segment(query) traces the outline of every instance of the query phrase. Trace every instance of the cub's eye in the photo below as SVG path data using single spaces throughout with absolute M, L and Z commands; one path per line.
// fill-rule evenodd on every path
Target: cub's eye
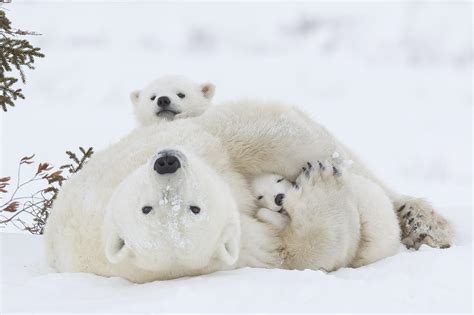
M 195 206 L 190 206 L 190 210 L 194 213 L 192 214 L 196 214 L 196 215 L 200 213 L 201 209 L 199 207 Z
M 180 92 L 181 93 L 177 93 L 177 96 L 182 99 L 183 98 L 185 97 L 185 94 Z
M 149 206 L 146 206 L 142 208 L 142 211 L 145 215 L 151 212 L 153 208 Z
M 154 95 L 152 96 L 151 96 L 150 100 L 152 100 L 152 101 L 156 99 L 156 96 Z
M 257 200 L 259 200 L 263 199 L 263 196 L 259 196 L 258 195 Z
M 278 183 L 282 182 L 284 179 L 285 178 L 280 178 L 282 179 L 278 179 L 277 182 Z

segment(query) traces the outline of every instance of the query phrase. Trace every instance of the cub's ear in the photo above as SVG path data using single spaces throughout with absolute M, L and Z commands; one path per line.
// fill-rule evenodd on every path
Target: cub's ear
M 139 97 L 140 95 L 140 91 L 138 90 L 136 90 L 130 93 L 130 98 L 133 104 L 136 105 L 138 104 Z
M 203 93 L 204 97 L 210 100 L 214 95 L 215 91 L 215 87 L 213 84 L 209 83 L 205 83 L 200 85 L 201 91 Z

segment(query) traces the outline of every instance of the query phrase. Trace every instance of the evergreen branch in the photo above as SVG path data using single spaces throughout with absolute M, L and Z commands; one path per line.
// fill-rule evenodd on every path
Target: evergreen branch
M 13 107 L 18 98 L 25 99 L 21 89 L 14 86 L 18 81 L 12 74 L 6 75 L 16 69 L 23 84 L 26 84 L 26 79 L 24 69 L 34 69 L 34 64 L 37 58 L 45 57 L 40 48 L 33 46 L 28 40 L 19 38 L 20 36 L 35 35 L 40 35 L 39 33 L 12 28 L 11 23 L 4 11 L 0 9 L 0 106 L 6 113 L 8 106 Z

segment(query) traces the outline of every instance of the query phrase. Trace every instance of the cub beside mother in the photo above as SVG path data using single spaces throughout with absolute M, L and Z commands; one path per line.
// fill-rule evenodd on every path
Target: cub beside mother
M 96 154 L 82 170 L 65 184 L 56 201 L 45 230 L 47 253 L 50 264 L 60 271 L 93 273 L 106 276 L 120 276 L 135 282 L 143 282 L 201 274 L 244 266 L 276 268 L 304 268 L 333 270 L 343 266 L 361 265 L 394 254 L 398 245 L 398 223 L 392 206 L 383 190 L 377 186 L 373 177 L 331 134 L 294 108 L 273 103 L 239 102 L 210 108 L 200 117 L 163 123 L 137 129 L 119 142 Z M 377 222 L 393 233 L 392 242 L 365 260 L 360 251 L 363 239 L 358 228 L 352 228 L 343 235 L 333 235 L 335 242 L 326 244 L 311 225 L 319 219 L 311 209 L 314 194 L 323 199 L 320 205 L 327 205 L 324 220 L 333 220 L 326 217 L 336 210 L 336 219 L 342 222 L 349 208 L 358 206 L 354 196 L 362 193 L 354 180 L 340 181 L 336 186 L 331 179 L 305 180 L 299 196 L 290 197 L 284 202 L 294 202 L 295 208 L 306 198 L 303 209 L 290 214 L 292 220 L 287 230 L 282 232 L 254 218 L 255 204 L 248 183 L 255 176 L 265 173 L 276 173 L 294 181 L 299 174 L 301 167 L 309 161 L 327 161 L 335 151 L 344 159 L 355 160 L 352 172 L 377 189 L 373 193 L 381 208 L 376 210 L 386 222 Z M 327 244 L 343 244 L 343 248 L 330 248 Z M 362 224 L 360 217 L 354 216 L 355 223 Z M 321 252 L 313 252 L 313 248 L 325 249 Z M 346 238 L 347 242 L 339 242 L 338 237 Z M 317 226 L 323 230 L 332 226 Z

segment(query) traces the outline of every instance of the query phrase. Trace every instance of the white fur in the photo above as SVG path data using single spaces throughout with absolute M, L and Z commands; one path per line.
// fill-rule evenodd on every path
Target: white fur
M 296 186 L 278 174 L 263 174 L 253 179 L 251 186 L 259 206 L 263 207 L 256 212 L 258 218 L 282 231 L 287 259 L 287 264 L 293 268 L 322 268 L 328 272 L 344 266 L 362 266 L 394 254 L 398 249 L 400 242 L 400 231 L 392 205 L 385 193 L 377 185 L 362 177 L 345 171 L 342 167 L 336 165 L 337 173 L 333 175 L 333 165 L 326 162 L 325 164 L 316 162 L 315 167 L 306 165 L 306 169 L 297 179 Z M 279 206 L 275 203 L 275 198 L 279 193 L 285 196 L 283 205 Z
M 322 126 L 312 120 L 305 114 L 295 108 L 274 102 L 240 101 L 210 108 L 205 114 L 195 119 L 208 130 L 221 138 L 236 168 L 249 180 L 258 175 L 268 173 L 280 174 L 291 181 L 295 180 L 301 166 L 310 161 L 338 159 L 345 162 L 350 161 L 352 173 L 368 179 L 379 186 L 390 199 L 395 209 L 402 232 L 403 243 L 409 247 L 419 248 L 423 243 L 433 247 L 446 248 L 450 247 L 453 241 L 453 229 L 449 221 L 433 210 L 432 206 L 427 202 L 418 198 L 399 194 L 391 190 L 364 165 L 359 158 Z M 221 122 L 215 125 L 214 121 Z M 332 156 L 337 152 L 337 157 Z
M 253 207 L 253 199 L 242 176 L 233 170 L 226 153 L 219 140 L 188 121 L 177 121 L 171 123 L 154 125 L 136 130 L 120 141 L 94 156 L 80 172 L 66 183 L 57 199 L 45 230 L 46 249 L 50 264 L 60 271 L 75 272 L 90 272 L 106 276 L 120 276 L 135 282 L 143 282 L 201 274 L 241 266 L 268 267 L 281 265 L 280 244 L 273 229 L 251 217 L 249 213 Z M 180 151 L 186 161 L 183 167 L 174 174 L 158 176 L 152 165 L 157 153 L 168 149 Z M 189 205 L 199 205 L 203 211 L 195 216 L 189 209 Z M 154 210 L 145 216 L 141 210 L 143 206 L 152 206 Z M 122 239 L 125 245 L 121 246 Z
M 172 174 L 161 175 L 153 170 L 153 164 L 160 154 L 156 155 L 122 181 L 108 203 L 106 211 L 107 218 L 105 222 L 107 228 L 104 235 L 107 258 L 115 263 L 119 263 L 129 261 L 138 267 L 154 272 L 164 273 L 172 269 L 174 265 L 182 265 L 186 268 L 199 270 L 207 268 L 213 258 L 231 266 L 237 261 L 240 236 L 240 229 L 237 204 L 230 188 L 224 179 L 204 160 L 183 148 L 179 152 L 182 167 Z M 190 209 L 192 205 L 202 209 L 196 215 Z M 146 206 L 152 207 L 151 212 L 144 214 L 141 209 Z M 116 244 L 122 242 L 123 246 L 117 247 Z M 219 190 L 219 194 L 211 193 Z
M 202 114 L 210 105 L 216 88 L 210 83 L 198 84 L 187 78 L 179 76 L 164 76 L 150 83 L 145 89 L 133 91 L 130 95 L 130 98 L 134 107 L 135 116 L 140 125 L 144 126 L 161 121 L 166 121 L 198 116 Z M 169 98 L 171 102 L 168 109 L 176 113 L 162 112 L 162 108 L 157 105 L 158 99 L 163 96 Z M 184 96 L 182 99 L 178 96 L 181 92 Z
M 354 160 L 353 174 L 377 183 L 377 179 L 327 131 L 300 112 L 290 107 L 272 103 L 238 102 L 233 104 L 211 107 L 201 116 L 184 121 L 180 120 L 139 128 L 117 143 L 94 155 L 84 168 L 64 185 L 56 200 L 45 229 L 47 254 L 50 264 L 60 271 L 89 272 L 107 276 L 119 276 L 138 282 L 201 274 L 218 270 L 245 266 L 289 268 L 326 268 L 314 261 L 312 252 L 305 256 L 312 259 L 307 263 L 291 260 L 292 247 L 284 248 L 294 237 L 280 238 L 277 230 L 253 218 L 256 207 L 247 183 L 255 176 L 266 173 L 277 173 L 294 182 L 301 166 L 308 161 L 327 160 L 337 150 L 342 158 Z M 164 149 L 181 151 L 189 160 L 189 176 L 182 176 L 169 187 L 179 190 L 182 201 L 177 218 L 169 215 L 169 205 L 160 204 L 160 197 L 167 186 L 162 179 L 153 179 L 154 174 L 150 167 L 155 155 Z M 194 221 L 189 230 L 180 222 L 181 218 L 196 218 L 187 212 L 186 206 L 199 201 L 201 192 L 209 203 L 208 220 Z M 329 211 L 337 204 L 330 201 L 341 200 L 349 205 L 350 200 L 337 197 L 339 193 L 350 190 L 353 185 L 348 184 L 339 189 L 325 189 L 332 197 L 327 200 L 328 206 L 322 206 L 321 211 Z M 157 214 L 148 221 L 140 212 L 143 203 L 151 203 Z M 181 237 L 194 246 L 181 246 L 171 241 L 176 222 Z M 309 236 L 315 229 L 311 220 L 300 220 Z M 125 238 L 126 252 L 121 254 L 117 236 Z M 153 244 L 156 235 L 164 236 L 166 244 Z M 239 259 L 231 265 L 236 254 Z M 180 262 L 180 257 L 191 257 Z M 302 243 L 304 250 L 311 248 Z M 396 194 L 388 193 L 393 199 Z M 303 194 L 309 198 L 313 194 Z M 339 262 L 331 262 L 336 267 Z
M 280 194 L 284 196 L 292 187 L 292 183 L 285 178 L 279 175 L 275 174 L 264 174 L 257 176 L 252 180 L 251 185 L 252 191 L 259 206 L 277 212 L 281 210 L 283 206 L 276 204 L 276 197 Z
M 292 187 L 292 183 L 280 175 L 274 174 L 263 174 L 254 178 L 251 183 L 251 188 L 258 206 L 262 208 L 257 210 L 256 215 L 261 221 L 271 224 L 279 230 L 281 230 L 287 226 L 289 222 L 289 218 L 282 205 L 277 204 L 276 199 L 278 195 L 285 196 Z

